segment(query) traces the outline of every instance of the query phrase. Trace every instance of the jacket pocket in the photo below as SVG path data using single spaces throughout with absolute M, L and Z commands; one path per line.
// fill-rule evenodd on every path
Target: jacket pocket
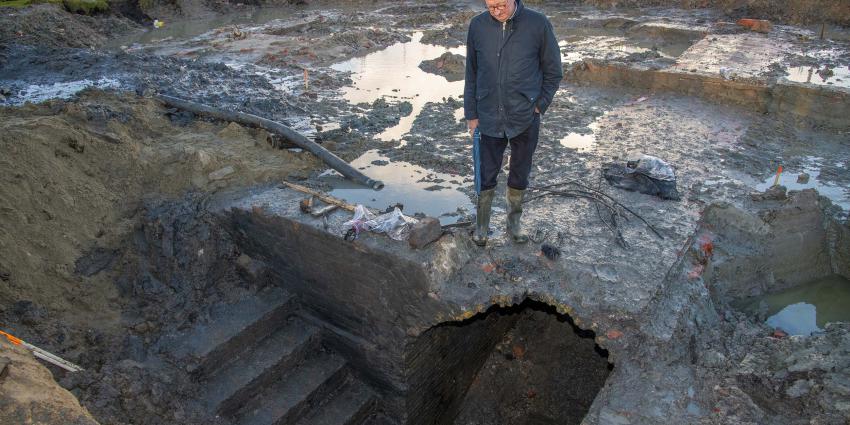
M 495 119 L 498 115 L 498 98 L 494 95 L 494 91 L 486 88 L 479 88 L 476 93 L 477 112 L 480 118 L 489 119 Z
M 540 88 L 523 88 L 518 90 L 523 96 L 526 100 L 532 104 L 535 104 L 538 100 L 540 93 Z

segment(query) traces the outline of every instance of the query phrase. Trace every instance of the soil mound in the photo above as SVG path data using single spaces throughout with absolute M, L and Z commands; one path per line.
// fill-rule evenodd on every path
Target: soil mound
M 173 414 L 162 396 L 165 385 L 132 361 L 144 359 L 143 337 L 159 328 L 164 306 L 179 300 L 180 308 L 170 308 L 172 323 L 178 324 L 202 306 L 185 300 L 192 293 L 208 302 L 216 297 L 194 289 L 223 280 L 198 272 L 185 264 L 187 254 L 197 261 L 201 252 L 214 265 L 235 254 L 215 244 L 215 238 L 193 203 L 180 204 L 177 224 L 166 207 L 162 213 L 155 206 L 189 196 L 199 200 L 212 191 L 275 182 L 292 175 L 303 176 L 321 164 L 313 155 L 272 148 L 266 132 L 232 123 L 205 121 L 165 107 L 155 100 L 130 94 L 88 90 L 72 101 L 54 101 L 14 108 L 0 108 L 0 292 L 0 321 L 9 332 L 87 369 L 82 373 L 57 375 L 57 379 L 106 423 L 121 423 L 122 416 L 132 411 L 135 418 Z M 191 246 L 184 254 L 179 235 L 168 236 L 183 230 L 200 233 L 209 245 Z M 149 261 L 165 261 L 156 270 L 173 270 L 154 278 L 141 271 Z M 153 248 L 137 248 L 150 240 L 161 240 L 167 256 L 160 259 Z M 227 274 L 201 260 L 204 266 L 223 276 Z M 153 310 L 136 314 L 140 303 Z M 183 262 L 176 263 L 177 250 Z
M 156 101 L 131 95 L 89 91 L 73 102 L 56 101 L 0 110 L 0 209 L 0 305 L 8 320 L 4 323 L 30 330 L 20 337 L 39 336 L 49 340 L 66 331 L 44 325 L 52 315 L 68 326 L 99 327 L 106 331 L 118 325 L 120 307 L 115 286 L 107 271 L 121 263 L 118 249 L 134 229 L 144 196 L 177 197 L 188 191 L 207 192 L 221 188 L 276 181 L 292 174 L 303 175 L 320 163 L 309 154 L 274 149 L 268 145 L 266 131 L 245 128 L 233 123 L 212 123 L 191 118 L 166 109 Z
M 125 18 L 114 16 L 104 16 L 94 17 L 70 13 L 63 9 L 61 5 L 51 4 L 40 4 L 20 9 L 2 8 L 0 15 L 0 45 L 16 43 L 32 45 L 59 47 L 98 47 L 103 45 L 110 36 L 137 28 L 137 24 Z

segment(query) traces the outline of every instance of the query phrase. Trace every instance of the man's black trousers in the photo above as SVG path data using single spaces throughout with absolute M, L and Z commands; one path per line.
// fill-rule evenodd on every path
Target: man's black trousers
M 498 174 L 501 168 L 504 152 L 509 142 L 511 149 L 508 180 L 507 185 L 512 188 L 522 190 L 527 189 L 532 163 L 532 158 L 538 142 L 540 122 L 540 115 L 535 113 L 532 123 L 525 131 L 513 138 L 497 137 L 488 136 L 482 133 L 480 141 L 480 156 L 481 190 L 488 190 L 496 187 Z

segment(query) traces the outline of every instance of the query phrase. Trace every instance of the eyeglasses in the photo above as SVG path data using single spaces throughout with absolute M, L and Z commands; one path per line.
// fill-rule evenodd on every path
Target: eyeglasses
M 500 5 L 488 6 L 487 5 L 487 9 L 491 12 L 500 11 L 502 11 L 506 9 L 508 5 L 507 2 L 505 2 Z

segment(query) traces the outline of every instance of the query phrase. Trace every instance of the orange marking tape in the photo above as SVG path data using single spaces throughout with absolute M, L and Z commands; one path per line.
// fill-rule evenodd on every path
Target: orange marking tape
M 15 345 L 20 345 L 24 342 L 22 340 L 10 334 L 0 330 L 0 334 L 6 337 L 9 342 Z

